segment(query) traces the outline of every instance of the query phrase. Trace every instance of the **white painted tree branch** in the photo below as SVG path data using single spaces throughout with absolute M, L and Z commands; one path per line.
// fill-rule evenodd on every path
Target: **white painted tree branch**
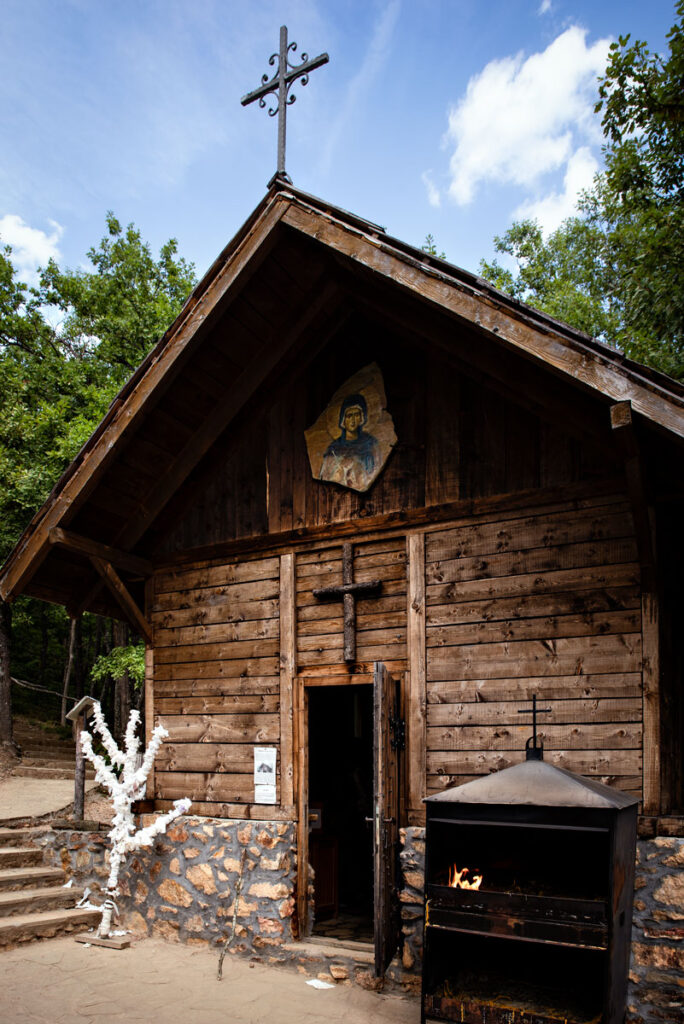
M 136 709 L 131 712 L 126 729 L 123 752 L 118 748 L 106 724 L 99 703 L 95 702 L 93 709 L 94 724 L 112 763 L 112 767 L 107 766 L 104 758 L 94 752 L 91 734 L 84 729 L 81 733 L 81 743 L 84 755 L 94 765 L 97 781 L 110 792 L 114 813 L 109 837 L 111 841 L 110 870 L 106 887 L 107 895 L 102 908 L 102 917 L 98 932 L 98 937 L 107 937 L 110 933 L 112 913 L 116 908 L 114 898 L 118 893 L 119 872 L 126 854 L 151 845 L 155 837 L 164 833 L 171 822 L 189 809 L 192 801 L 186 798 L 175 801 L 172 810 L 160 816 L 148 826 L 136 831 L 132 803 L 140 797 L 157 753 L 168 732 L 159 724 L 154 730 L 140 767 L 136 767 L 140 746 L 136 731 L 141 716 Z M 117 766 L 122 769 L 118 778 L 115 770 Z

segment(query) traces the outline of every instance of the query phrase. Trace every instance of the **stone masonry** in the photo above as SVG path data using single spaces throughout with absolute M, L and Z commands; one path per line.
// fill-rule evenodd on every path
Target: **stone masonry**
M 292 924 L 295 907 L 296 856 L 294 823 L 233 821 L 191 817 L 178 819 L 153 847 L 128 859 L 121 875 L 120 925 L 139 935 L 156 935 L 196 945 L 218 944 L 230 934 L 242 851 L 248 851 L 232 949 L 236 952 L 258 953 L 274 960 L 293 959 L 284 948 L 293 938 Z M 684 1020 L 684 839 L 663 837 L 638 842 L 630 980 L 627 1024 L 667 1024 Z M 401 881 L 400 894 L 402 945 L 387 973 L 390 982 L 419 991 L 422 953 L 425 829 L 411 826 L 401 830 Z M 78 885 L 89 886 L 97 903 L 107 877 L 109 844 L 106 833 L 49 829 L 36 839 L 44 848 L 46 862 L 62 867 Z M 346 967 L 341 977 L 355 977 Z
M 291 940 L 296 871 L 295 850 L 295 829 L 293 823 L 228 821 L 224 819 L 186 817 L 179 819 L 149 848 L 129 857 L 120 872 L 119 925 L 139 935 L 155 935 L 196 945 L 218 944 L 230 934 L 234 910 L 234 900 L 243 850 L 247 851 L 235 933 L 231 948 L 242 953 L 263 950 Z M 105 833 L 50 829 L 39 838 L 47 862 L 62 867 L 77 885 L 90 887 L 94 902 L 99 902 L 108 874 L 109 842 Z
M 632 938 L 632 951 L 627 1019 L 630 1024 L 662 1024 L 684 1020 L 684 838 L 659 838 L 638 841 Z

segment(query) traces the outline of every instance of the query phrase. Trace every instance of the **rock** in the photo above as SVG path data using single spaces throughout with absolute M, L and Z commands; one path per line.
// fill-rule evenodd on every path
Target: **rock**
M 654 899 L 661 904 L 668 904 L 667 908 L 664 912 L 669 919 L 676 920 L 684 919 L 684 873 L 676 875 L 669 875 L 665 877 L 658 888 L 654 891 Z
M 258 917 L 257 919 L 261 934 L 266 935 L 282 935 L 285 930 L 281 921 L 265 917 Z
M 157 891 L 160 896 L 165 902 L 178 906 L 187 907 L 191 905 L 193 901 L 193 896 L 179 883 L 169 879 L 165 879 L 158 887 Z
M 143 916 L 138 911 L 129 911 L 124 916 L 124 921 L 125 927 L 135 935 L 148 935 L 148 925 Z
M 215 893 L 217 890 L 212 870 L 208 864 L 195 864 L 186 869 L 186 877 L 196 889 L 208 895 Z
M 185 847 L 183 851 L 185 859 L 194 859 L 200 855 L 200 849 L 193 847 Z
M 260 846 L 267 849 L 271 849 L 278 843 L 279 839 L 268 831 L 264 829 L 257 835 L 256 840 L 260 845 Z
M 178 857 L 173 857 L 169 863 L 169 871 L 174 874 L 179 875 L 181 874 L 180 862 Z M 161 864 L 159 861 L 159 866 L 161 870 Z
M 140 904 L 146 901 L 148 894 L 148 886 L 140 879 L 137 880 L 134 897 L 135 904 Z
M 343 981 L 349 979 L 349 969 L 345 966 L 341 964 L 331 964 L 329 969 L 331 977 L 336 981 Z
M 188 838 L 188 833 L 185 827 L 180 824 L 173 824 L 168 830 L 166 834 L 172 842 L 182 843 L 186 842 Z
M 294 897 L 290 897 L 279 905 L 279 914 L 281 918 L 291 917 L 294 913 L 295 907 L 295 902 Z
M 154 925 L 153 930 L 154 934 L 170 940 L 178 940 L 179 936 L 179 925 L 174 922 L 164 921 L 157 921 Z
M 237 829 L 237 837 L 239 842 L 245 847 L 250 842 L 252 834 L 252 827 L 251 823 L 246 823 L 242 828 Z
M 161 861 L 157 860 L 152 866 L 150 870 L 150 880 L 155 881 L 161 871 L 162 865 Z
M 185 923 L 186 930 L 192 932 L 201 932 L 205 930 L 205 926 L 201 917 L 197 913 L 188 919 Z
M 258 882 L 251 885 L 248 893 L 253 896 L 274 899 L 282 898 L 288 895 L 290 890 L 288 886 L 282 882 L 278 883 L 272 883 Z

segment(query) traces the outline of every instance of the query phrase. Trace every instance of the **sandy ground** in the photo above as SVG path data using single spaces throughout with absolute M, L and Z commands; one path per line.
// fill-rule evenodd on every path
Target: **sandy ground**
M 62 810 L 73 802 L 74 794 L 74 780 L 40 779 L 17 777 L 5 777 L 0 782 L 0 820 L 29 817 L 39 817 Z M 92 789 L 96 784 L 90 779 L 86 784 L 86 789 Z
M 416 997 L 368 992 L 353 984 L 339 984 L 334 989 L 318 990 L 306 984 L 307 978 L 294 968 L 267 967 L 238 956 L 225 956 L 222 982 L 216 980 L 218 952 L 150 939 L 142 940 L 123 951 L 80 945 L 71 937 L 33 943 L 0 954 L 1 1018 L 4 1024 L 119 1024 L 150 1024 L 159 1020 L 167 1024 L 321 1024 L 416 1024 L 420 1019 L 420 1002 Z

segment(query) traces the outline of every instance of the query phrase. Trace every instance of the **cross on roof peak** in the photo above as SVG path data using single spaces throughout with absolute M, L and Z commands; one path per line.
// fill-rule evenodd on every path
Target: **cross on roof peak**
M 301 53 L 301 64 L 293 65 L 289 63 L 290 52 L 295 53 L 297 49 L 296 42 L 288 43 L 287 26 L 281 26 L 280 31 L 279 51 L 270 56 L 269 65 L 277 64 L 276 70 L 270 80 L 267 73 L 262 76 L 262 84 L 256 89 L 242 97 L 241 103 L 244 107 L 258 99 L 261 108 L 266 106 L 266 95 L 273 94 L 277 99 L 277 106 L 269 106 L 268 112 L 270 116 L 278 115 L 278 163 L 275 177 L 279 177 L 291 183 L 290 179 L 285 170 L 286 120 L 286 108 L 297 100 L 295 94 L 289 92 L 294 82 L 300 77 L 302 86 L 307 85 L 310 72 L 325 64 L 330 60 L 328 54 L 324 53 L 310 60 L 307 53 Z

